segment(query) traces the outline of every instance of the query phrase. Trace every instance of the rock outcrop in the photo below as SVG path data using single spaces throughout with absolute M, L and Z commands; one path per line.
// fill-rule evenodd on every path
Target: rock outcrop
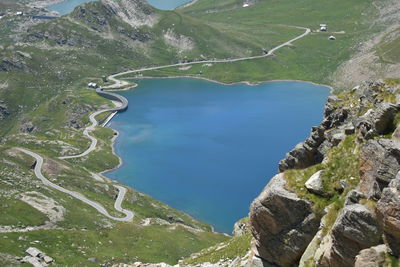
M 389 130 L 392 125 L 393 118 L 398 109 L 396 105 L 389 103 L 380 103 L 376 109 L 366 113 L 366 114 L 355 121 L 356 127 L 358 130 L 359 128 L 358 137 L 361 140 L 367 140 L 382 134 L 384 134 Z
M 10 115 L 10 112 L 7 105 L 6 105 L 3 100 L 2 102 L 0 99 L 0 120 L 2 120 L 9 115 Z
M 400 86 L 391 89 L 381 81 L 372 83 L 366 83 L 344 96 L 343 100 L 336 97 L 330 97 L 325 107 L 324 118 L 320 125 L 312 128 L 311 135 L 304 142 L 297 145 L 279 164 L 280 173 L 272 179 L 259 196 L 251 205 L 250 218 L 251 230 L 254 238 L 252 252 L 259 258 L 253 262 L 253 266 L 309 266 L 307 265 L 323 267 L 382 266 L 387 263 L 388 254 L 398 258 L 400 254 L 400 126 L 395 124 L 399 111 L 399 100 L 396 104 L 384 102 L 389 92 L 391 101 L 399 96 Z M 296 171 L 292 171 L 288 177 L 291 186 L 286 188 L 285 171 L 292 169 L 303 169 L 319 163 L 322 170 L 309 177 L 296 178 Z M 319 221 L 313 213 L 313 208 L 325 202 L 330 206 L 325 206 L 326 215 L 319 226 Z M 344 144 L 345 148 L 332 149 L 341 144 L 347 135 L 354 135 L 354 147 Z M 354 162 L 356 154 L 358 163 L 345 167 L 343 162 L 337 161 L 338 157 L 347 157 Z M 333 173 L 337 167 L 339 175 L 334 174 L 335 178 L 329 186 L 326 175 Z M 300 176 L 310 172 L 298 171 Z M 345 153 L 338 155 L 332 158 L 332 153 Z M 330 188 L 329 194 L 324 190 Z M 323 173 L 324 180 L 320 179 Z
M 22 133 L 33 133 L 37 131 L 37 127 L 30 121 L 26 120 L 24 120 L 20 122 L 20 127 L 19 131 Z
M 112 0 L 104 0 L 92 4 L 98 6 L 95 8 L 87 8 L 85 5 L 77 7 L 71 15 L 72 18 L 85 24 L 94 30 L 100 32 L 104 32 L 109 30 L 109 28 L 113 26 L 113 20 L 123 22 L 133 28 L 145 26 L 151 27 L 158 21 L 158 17 L 155 12 L 155 9 L 146 2 L 141 0 L 120 0 L 116 1 Z M 123 27 L 123 24 L 120 24 L 120 31 L 126 31 L 127 27 Z
M 360 169 L 362 182 L 359 186 L 359 190 L 369 198 L 379 199 L 382 189 L 388 186 L 391 180 L 395 178 L 396 174 L 400 171 L 400 143 L 389 139 L 380 139 L 378 140 L 370 140 L 366 142 L 361 151 L 360 157 L 361 161 L 361 165 Z
M 327 150 L 334 146 L 338 145 L 347 135 L 352 134 L 357 130 L 359 142 L 371 139 L 379 135 L 386 134 L 393 127 L 392 123 L 395 115 L 399 110 L 399 105 L 385 102 L 377 98 L 378 95 L 377 90 L 385 85 L 381 82 L 367 83 L 360 87 L 354 88 L 354 93 L 358 99 L 358 106 L 344 106 L 342 100 L 335 96 L 329 97 L 325 106 L 324 115 L 323 120 L 319 126 L 313 127 L 310 135 L 304 142 L 297 145 L 293 150 L 286 154 L 285 158 L 279 162 L 279 171 L 282 172 L 289 169 L 302 169 L 322 162 L 326 155 Z M 361 118 L 358 114 L 367 107 L 373 105 L 376 107 L 367 111 Z
M 356 257 L 355 262 L 355 267 L 383 267 L 385 262 L 385 255 L 387 252 L 387 246 L 382 244 L 377 246 L 362 250 L 360 252 Z
M 144 1 L 132 0 L 117 0 L 119 1 L 111 0 L 103 0 L 102 2 L 104 5 L 111 13 L 115 14 L 125 22 L 130 25 L 134 27 L 143 26 L 151 26 L 155 24 L 158 19 L 154 13 L 154 8 Z
M 319 195 L 323 195 L 324 194 L 323 187 L 322 178 L 323 170 L 321 170 L 317 172 L 310 177 L 305 184 L 305 187 L 311 192 Z
M 314 214 L 312 210 L 312 206 L 310 202 L 300 198 L 294 193 L 288 191 L 285 186 L 284 174 L 277 174 L 269 183 L 258 197 L 253 202 L 251 206 L 250 219 L 250 228 L 255 238 L 254 243 L 254 250 L 257 256 L 261 258 L 266 264 L 281 266 L 291 266 L 297 262 L 317 231 L 319 226 L 319 220 Z
M 376 206 L 377 214 L 378 217 L 384 232 L 384 240 L 390 249 L 391 253 L 398 258 L 400 255 L 400 173 L 398 173 L 395 179 L 392 180 L 387 188 L 383 189 L 382 196 L 378 202 Z
M 279 162 L 279 171 L 282 172 L 289 169 L 302 169 L 322 162 L 326 155 L 326 153 L 332 146 L 336 146 L 344 139 L 346 135 L 354 133 L 354 127 L 350 120 L 355 114 L 348 109 L 343 107 L 335 108 L 335 105 L 342 100 L 335 97 L 329 97 L 325 106 L 324 117 L 322 123 L 318 126 L 312 128 L 310 136 L 303 142 L 298 144 L 293 150 L 286 154 L 285 158 Z
M 381 232 L 380 227 L 372 212 L 367 208 L 360 204 L 347 205 L 340 214 L 332 229 L 332 240 L 317 266 L 354 266 L 355 258 L 361 250 L 380 244 L 381 244 Z

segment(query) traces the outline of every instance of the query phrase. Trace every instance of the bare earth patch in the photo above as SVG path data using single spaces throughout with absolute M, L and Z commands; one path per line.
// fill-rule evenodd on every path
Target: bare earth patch
M 183 35 L 179 35 L 175 33 L 172 29 L 168 29 L 166 33 L 164 35 L 164 39 L 167 44 L 175 48 L 180 52 L 188 51 L 194 49 L 195 45 L 194 41 L 189 37 Z
M 34 208 L 40 211 L 46 215 L 47 215 L 51 224 L 55 224 L 55 223 L 63 220 L 66 209 L 62 206 L 58 204 L 55 200 L 44 195 L 38 192 L 32 191 L 31 192 L 27 192 L 21 195 L 21 200 L 30 205 Z

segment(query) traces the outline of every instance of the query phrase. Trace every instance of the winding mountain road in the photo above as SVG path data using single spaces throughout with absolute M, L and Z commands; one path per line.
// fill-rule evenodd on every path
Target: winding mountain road
M 161 66 L 149 67 L 126 71 L 111 75 L 107 78 L 114 83 L 114 84 L 95 90 L 98 94 L 108 99 L 117 101 L 121 103 L 120 107 L 99 110 L 91 114 L 89 117 L 91 124 L 83 130 L 83 134 L 91 140 L 90 146 L 83 152 L 79 154 L 59 157 L 59 159 L 68 159 L 84 157 L 96 149 L 98 140 L 94 137 L 89 134 L 99 125 L 95 117 L 104 112 L 113 112 L 112 117 L 117 112 L 126 110 L 128 106 L 128 102 L 127 99 L 120 95 L 105 91 L 103 89 L 113 89 L 129 86 L 129 82 L 117 78 L 118 76 L 145 71 L 155 70 L 167 68 L 198 64 L 217 63 L 225 63 L 242 61 L 263 58 L 271 56 L 274 52 L 283 47 L 291 44 L 295 41 L 307 36 L 311 31 L 309 28 L 299 27 L 294 28 L 305 29 L 304 33 L 284 43 L 273 48 L 266 53 L 262 55 L 231 59 L 220 59 L 190 62 L 180 63 Z M 74 197 L 93 207 L 106 217 L 118 221 L 128 221 L 132 220 L 134 213 L 121 207 L 122 202 L 126 193 L 126 188 L 118 185 L 113 185 L 120 191 L 114 205 L 114 208 L 118 211 L 125 213 L 126 216 L 122 218 L 115 217 L 110 215 L 103 206 L 96 202 L 90 200 L 76 192 L 68 190 L 51 182 L 42 175 L 41 170 L 43 163 L 43 158 L 39 155 L 26 149 L 18 148 L 21 151 L 35 158 L 37 161 L 35 168 L 35 174 L 44 184 Z
M 118 185 L 114 185 L 119 191 L 117 198 L 115 202 L 114 207 L 116 210 L 125 214 L 125 217 L 115 217 L 109 214 L 105 208 L 100 204 L 87 198 L 81 194 L 77 192 L 66 189 L 58 185 L 53 183 L 44 177 L 41 170 L 44 162 L 43 157 L 31 151 L 21 148 L 17 148 L 18 150 L 35 158 L 36 160 L 36 164 L 34 170 L 36 177 L 41 180 L 43 184 L 48 186 L 59 191 L 67 194 L 89 205 L 94 208 L 100 213 L 109 218 L 116 221 L 127 222 L 132 220 L 134 216 L 133 212 L 122 208 L 121 205 L 127 190 L 123 187 Z
M 98 124 L 97 120 L 94 118 L 98 115 L 102 113 L 111 110 L 109 109 L 105 109 L 94 112 L 90 115 L 89 119 L 91 123 L 92 124 L 84 129 L 83 134 L 91 140 L 91 143 L 87 150 L 77 155 L 65 156 L 57 157 L 60 159 L 66 159 L 77 158 L 85 156 L 91 152 L 96 149 L 97 144 L 98 140 L 94 137 L 89 134 L 89 133 L 95 129 Z
M 226 63 L 243 61 L 256 59 L 263 58 L 273 55 L 274 52 L 285 46 L 291 45 L 294 42 L 306 36 L 312 32 L 310 28 L 295 26 L 290 26 L 292 27 L 305 30 L 303 34 L 291 39 L 290 40 L 271 49 L 266 53 L 262 55 L 230 59 L 219 59 L 199 61 L 179 63 L 167 65 L 151 67 L 142 68 L 140 69 L 130 70 L 114 74 L 109 76 L 108 79 L 114 82 L 114 84 L 103 88 L 117 88 L 125 86 L 129 84 L 128 82 L 121 80 L 117 79 L 116 77 L 123 75 L 140 72 L 146 71 L 157 70 L 172 67 L 177 67 L 191 65 L 199 64 L 216 63 Z
M 121 107 L 100 110 L 95 112 L 91 114 L 89 118 L 92 124 L 84 130 L 83 134 L 91 140 L 90 146 L 83 152 L 79 154 L 67 156 L 62 156 L 58 159 L 64 159 L 79 158 L 87 155 L 91 152 L 95 150 L 97 145 L 97 139 L 89 134 L 92 131 L 99 125 L 95 118 L 99 114 L 104 112 L 111 111 L 116 112 L 125 110 L 128 106 L 128 102 L 125 98 L 120 95 L 110 92 L 104 91 L 103 89 L 121 88 L 125 86 L 129 86 L 131 84 L 126 81 L 118 79 L 117 77 L 123 75 L 145 71 L 156 70 L 165 68 L 183 66 L 196 64 L 219 63 L 225 63 L 242 61 L 263 58 L 273 55 L 274 52 L 283 47 L 287 46 L 311 33 L 311 29 L 303 27 L 291 26 L 292 27 L 305 30 L 305 32 L 298 36 L 288 41 L 273 48 L 263 55 L 246 57 L 233 59 L 221 59 L 201 61 L 181 63 L 160 66 L 150 67 L 126 71 L 111 75 L 107 79 L 115 83 L 102 88 L 98 88 L 96 91 L 98 94 L 109 99 L 118 101 L 121 103 Z
M 81 153 L 74 155 L 65 156 L 57 157 L 60 159 L 66 159 L 79 158 L 87 155 L 96 149 L 98 140 L 94 137 L 89 134 L 99 125 L 97 120 L 94 118 L 98 115 L 104 112 L 113 112 L 113 113 L 126 110 L 128 106 L 128 100 L 122 96 L 117 94 L 105 91 L 101 87 L 95 90 L 99 95 L 112 100 L 118 101 L 120 104 L 118 107 L 112 108 L 103 109 L 95 112 L 90 115 L 89 118 L 91 125 L 90 125 L 84 129 L 83 134 L 91 140 L 91 144 L 86 150 Z M 110 120 L 108 119 L 105 121 L 107 122 Z M 113 117 L 116 114 L 112 114 Z M 106 122 L 105 124 L 102 126 L 105 126 Z

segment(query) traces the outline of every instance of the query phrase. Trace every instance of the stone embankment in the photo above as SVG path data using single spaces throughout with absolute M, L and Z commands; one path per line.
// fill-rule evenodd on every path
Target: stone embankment
M 121 112 L 125 111 L 128 107 L 128 100 L 124 97 L 118 94 L 106 91 L 102 88 L 101 87 L 97 89 L 96 88 L 96 93 L 101 96 L 110 100 L 114 101 L 118 101 L 120 104 L 120 106 L 113 108 L 107 110 L 109 111 L 114 111 Z

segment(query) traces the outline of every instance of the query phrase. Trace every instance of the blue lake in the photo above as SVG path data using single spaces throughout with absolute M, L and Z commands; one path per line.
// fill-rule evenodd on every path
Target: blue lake
M 278 161 L 299 142 L 303 141 L 310 133 L 310 127 L 320 123 L 324 104 L 329 92 L 329 88 L 302 82 L 274 82 L 253 86 L 243 84 L 225 85 L 194 79 L 152 79 L 139 81 L 139 87 L 131 91 L 121 92 L 129 101 L 129 108 L 126 112 L 118 114 L 111 122 L 110 127 L 119 131 L 120 135 L 116 141 L 116 151 L 124 162 L 122 167 L 112 172 L 106 173 L 108 177 L 117 180 L 214 226 L 217 231 L 230 233 L 235 222 L 239 219 L 248 215 L 249 205 L 276 172 Z
M 56 4 L 48 6 L 47 5 L 47 9 L 51 10 L 56 11 L 62 16 L 67 14 L 73 11 L 75 7 L 87 2 L 91 2 L 96 0 L 66 0 L 66 1 Z M 192 0 L 148 0 L 149 3 L 158 9 L 169 10 L 175 9 L 175 8 L 191 1 Z
M 191 2 L 191 0 L 148 0 L 146 1 L 158 9 L 167 10 L 172 10 L 184 4 Z
M 46 8 L 53 11 L 57 11 L 60 15 L 61 16 L 65 15 L 73 11 L 75 7 L 87 2 L 91 2 L 95 0 L 66 0 L 66 1 L 56 4 L 48 6 Z

